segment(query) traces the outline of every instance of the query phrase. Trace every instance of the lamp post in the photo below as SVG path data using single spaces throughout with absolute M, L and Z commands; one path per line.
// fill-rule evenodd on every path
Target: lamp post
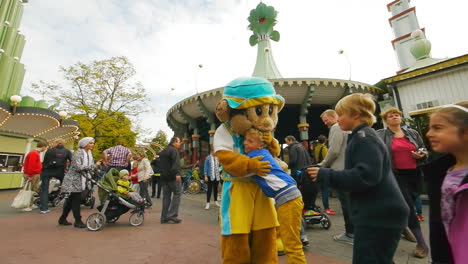
M 12 102 L 13 106 L 12 114 L 13 116 L 16 112 L 16 109 L 17 105 L 21 102 L 22 98 L 22 97 L 18 95 L 14 95 L 10 97 L 10 101 Z
M 203 65 L 202 64 L 198 64 L 197 67 L 197 69 L 195 75 L 195 86 L 196 94 L 198 94 L 198 73 L 201 68 L 203 68 Z
M 59 113 L 58 113 L 61 118 L 60 121 L 60 125 L 62 128 L 63 122 L 63 121 L 66 117 L 67 116 L 67 112 L 66 112 L 62 110 L 63 111 L 59 111 Z
M 337 52 L 341 55 L 345 55 L 344 56 L 349 66 L 349 80 L 351 80 L 351 63 L 347 55 L 344 51 L 344 50 L 341 49 Z

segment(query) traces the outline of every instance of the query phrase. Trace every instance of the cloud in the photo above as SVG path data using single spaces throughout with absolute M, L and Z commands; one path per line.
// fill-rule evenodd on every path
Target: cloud
M 234 78 L 253 74 L 257 49 L 248 45 L 248 39 L 251 34 L 247 29 L 247 16 L 259 1 L 245 0 L 178 0 L 152 0 L 140 1 L 118 0 L 61 0 L 63 1 L 43 0 L 26 3 L 21 28 L 27 39 L 22 61 L 27 68 L 22 92 L 27 94 L 31 83 L 41 80 L 61 82 L 62 77 L 58 70 L 59 66 L 69 66 L 79 61 L 86 62 L 108 58 L 112 56 L 127 56 L 137 70 L 136 79 L 140 80 L 149 93 L 153 111 L 141 117 L 143 127 L 154 131 L 161 129 L 172 134 L 165 121 L 167 110 L 174 104 L 197 91 L 204 91 L 220 87 Z M 323 1 L 293 0 L 289 1 L 271 0 L 265 3 L 274 6 L 279 13 L 276 29 L 281 33 L 281 41 L 272 43 L 272 49 L 278 68 L 284 77 L 333 78 L 348 79 L 350 74 L 353 80 L 373 84 L 386 77 L 394 75 L 398 68 L 391 42 L 393 34 L 388 21 L 391 15 L 387 10 L 385 2 L 369 0 L 356 1 L 336 0 Z M 416 8 L 420 26 L 426 28 L 426 35 L 433 45 L 432 55 L 437 58 L 459 56 L 468 52 L 468 41 L 463 27 L 466 23 L 464 14 L 468 4 L 463 1 L 448 0 L 444 2 L 412 1 Z M 344 50 L 348 57 L 337 54 L 340 49 Z

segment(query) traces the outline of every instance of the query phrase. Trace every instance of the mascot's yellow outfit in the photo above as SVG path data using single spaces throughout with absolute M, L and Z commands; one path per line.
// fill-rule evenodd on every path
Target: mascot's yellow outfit
M 278 224 L 276 212 L 271 198 L 266 197 L 253 178 L 242 176 L 260 175 L 269 171 L 270 166 L 268 162 L 263 162 L 256 158 L 250 158 L 244 155 L 242 133 L 248 129 L 254 127 L 269 134 L 276 125 L 278 108 L 284 106 L 284 99 L 275 93 L 273 86 L 265 79 L 251 77 L 253 78 L 240 78 L 233 81 L 224 88 L 223 98 L 217 106 L 216 114 L 223 123 L 215 132 L 213 147 L 219 161 L 225 171 L 220 212 L 222 240 L 222 256 L 224 264 L 239 263 L 253 263 L 257 264 L 270 263 L 277 263 L 276 228 Z M 274 139 L 271 145 L 277 156 L 279 152 L 279 145 Z

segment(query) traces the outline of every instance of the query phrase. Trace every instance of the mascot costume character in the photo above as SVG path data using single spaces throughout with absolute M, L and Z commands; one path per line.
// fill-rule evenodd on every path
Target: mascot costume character
M 279 156 L 280 148 L 278 142 L 272 136 L 272 131 L 276 126 L 278 118 L 278 113 L 284 105 L 284 99 L 276 93 L 271 83 L 264 78 L 249 77 L 235 79 L 224 88 L 223 97 L 216 105 L 216 115 L 223 124 L 218 127 L 214 136 L 214 149 L 220 164 L 224 169 L 225 174 L 222 194 L 220 223 L 222 236 L 221 243 L 223 264 L 240 263 L 253 263 L 257 264 L 272 263 L 277 263 L 276 228 L 279 225 L 272 199 L 265 196 L 253 178 L 248 176 L 256 175 L 265 176 L 270 170 L 271 166 L 268 161 L 260 161 L 261 157 L 250 158 L 244 155 L 243 136 L 248 129 L 255 128 L 263 132 L 263 139 L 269 146 L 269 150 L 274 157 Z

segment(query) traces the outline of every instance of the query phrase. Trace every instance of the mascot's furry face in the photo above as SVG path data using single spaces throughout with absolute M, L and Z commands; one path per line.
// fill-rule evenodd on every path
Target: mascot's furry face
M 278 119 L 278 112 L 281 110 L 278 105 L 270 104 L 266 104 L 255 106 L 249 108 L 243 109 L 232 109 L 228 104 L 226 100 L 222 100 L 217 103 L 215 112 L 218 119 L 222 122 L 230 121 L 233 131 L 238 134 L 244 135 L 247 130 L 251 128 L 255 128 L 263 132 L 271 132 L 276 127 Z

